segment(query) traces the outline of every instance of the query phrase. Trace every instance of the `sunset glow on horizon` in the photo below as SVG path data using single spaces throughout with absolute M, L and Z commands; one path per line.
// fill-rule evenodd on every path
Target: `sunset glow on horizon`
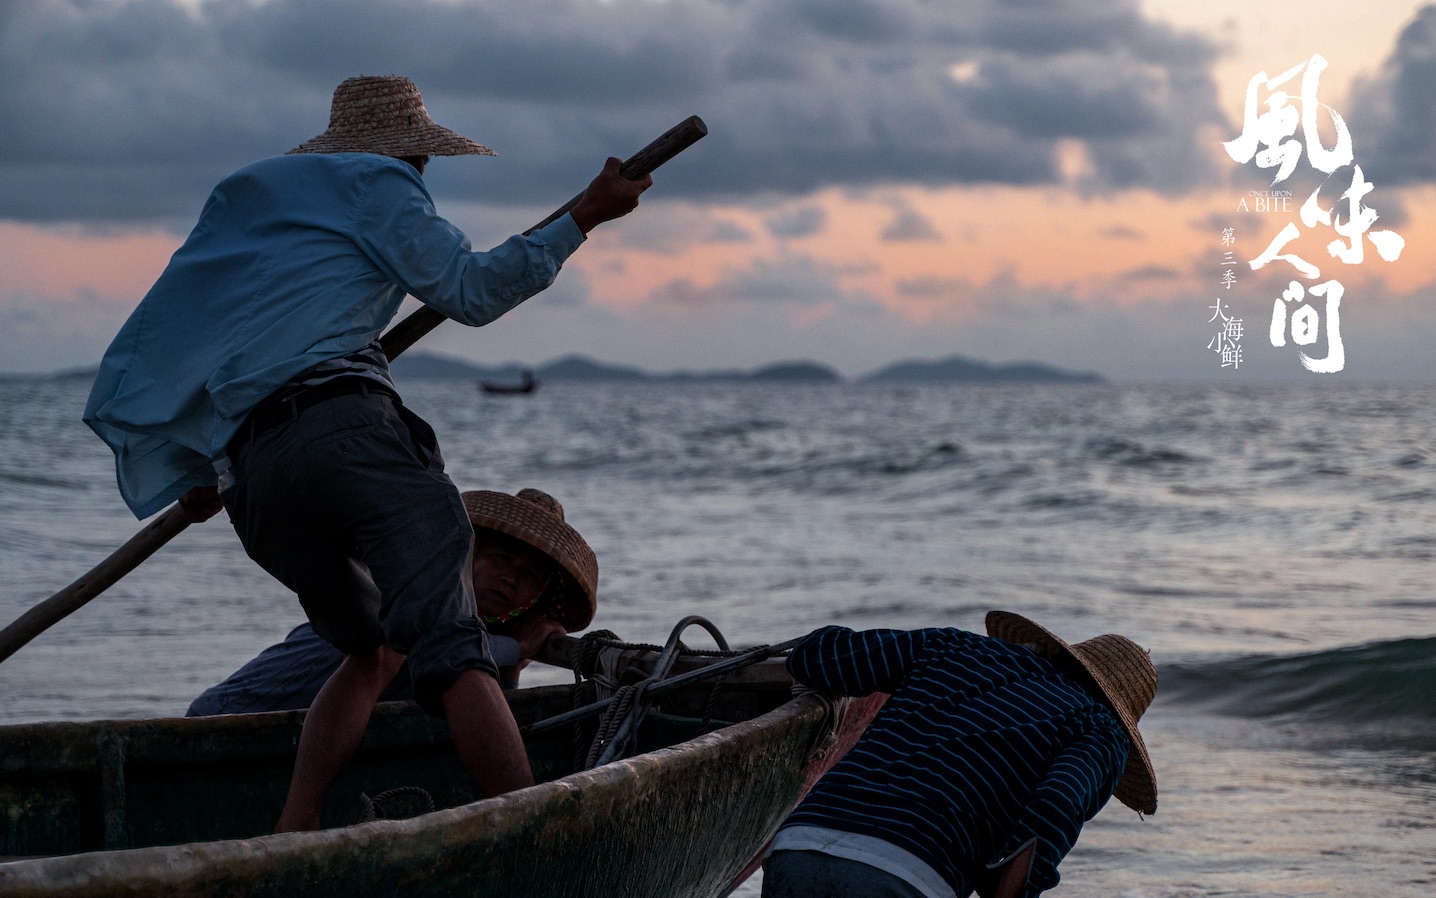
M 1420 3 L 1336 4 L 1212 2 L 1199 10 L 1173 0 L 1134 5 L 1096 0 L 1084 5 L 1125 22 L 1138 42 L 1182 38 L 1208 48 L 1181 72 L 1206 71 L 1215 114 L 1182 149 L 1187 165 L 1154 147 L 1149 159 L 1190 175 L 1191 185 L 1142 176 L 1122 187 L 1110 143 L 1080 136 L 1087 127 L 1039 92 L 1047 83 L 1018 67 L 1006 38 L 992 36 L 987 62 L 955 57 L 928 91 L 973 91 L 1010 82 L 1010 108 L 980 108 L 1018 134 L 1072 134 L 1051 140 L 1051 179 L 1030 183 L 955 176 L 947 183 L 897 170 L 889 180 L 823 174 L 815 158 L 811 188 L 779 190 L 750 180 L 729 113 L 706 114 L 703 91 L 686 98 L 677 86 L 667 108 L 704 113 L 714 133 L 663 170 L 635 216 L 599 229 L 569 263 L 542 321 L 507 327 L 506 357 L 537 363 L 570 352 L 659 369 L 771 361 L 772 342 L 742 340 L 743 328 L 790 328 L 791 354 L 854 370 L 905 354 L 930 355 L 936 346 L 997 361 L 1024 358 L 1131 379 L 1229 376 L 1203 350 L 1203 311 L 1216 297 L 1222 228 L 1235 228 L 1245 263 L 1295 215 L 1239 209 L 1244 194 L 1263 185 L 1259 173 L 1228 158 L 1220 145 L 1240 132 L 1245 82 L 1261 70 L 1273 75 L 1324 54 L 1321 99 L 1351 123 L 1358 163 L 1430 123 L 1399 121 L 1377 134 L 1383 79 L 1399 79 L 1398 40 L 1421 40 Z M 127 220 L 122 197 L 72 196 L 68 212 L 12 201 L 0 216 L 0 333 L 8 371 L 41 371 L 92 364 L 188 229 L 179 208 L 199 209 L 205 194 L 177 163 L 172 213 Z M 1436 292 L 1436 215 L 1429 213 L 1436 191 L 1423 175 L 1367 175 L 1374 188 L 1364 201 L 1406 242 L 1398 260 L 1339 266 L 1350 320 L 1380 343 L 1347 343 L 1358 376 L 1408 372 L 1412 315 L 1436 328 L 1427 300 Z M 535 207 L 468 184 L 487 165 L 543 165 L 545 144 L 509 137 L 501 160 L 442 159 L 430 166 L 437 207 L 472 234 L 500 235 Z M 1273 271 L 1242 271 L 1234 296 L 1258 330 L 1283 280 Z M 1098 344 L 1118 315 L 1130 333 L 1166 347 L 1166 362 L 1129 362 Z M 1078 321 L 1089 345 L 1060 346 L 1047 337 L 1024 342 L 1020 318 L 1037 328 L 1054 308 Z M 414 72 L 436 118 L 464 132 L 469 116 L 440 78 Z M 316 132 L 323 125 L 325 73 L 288 101 Z M 677 29 L 694 28 L 717 7 L 693 0 L 661 4 Z M 848 319 L 872 333 L 870 357 L 856 358 L 833 338 Z M 1066 71 L 1079 78 L 1095 58 L 1053 48 L 1049 80 Z M 49 170 L 12 149 L 6 183 L 16 186 Z M 1002 167 L 1002 156 L 981 156 L 999 144 L 973 119 L 974 165 Z M 582 7 L 593 21 L 631 22 L 632 3 Z M 1124 122 L 1115 94 L 1074 98 L 1116 123 Z M 796 44 L 788 61 L 794 66 L 836 65 L 837 59 Z M 1302 255 L 1332 264 L 1319 234 L 1303 234 Z M 1266 357 L 1268 374 L 1291 366 L 1252 337 L 1247 353 Z M 1177 82 L 1152 85 L 1142 103 L 1175 102 Z M 75 9 L 67 27 L 101 29 L 101 12 Z M 813 30 L 836 42 L 856 40 L 837 19 Z M 854 0 L 831 7 L 858 18 L 877 8 Z M 29 8 L 35 22 L 69 3 L 44 1 Z M 114 12 L 164 6 L 141 0 L 96 7 Z M 49 331 L 65 335 L 68 357 L 45 346 Z M 887 20 L 896 34 L 932 11 L 913 6 L 909 23 Z M 218 10 L 200 4 L 189 13 L 200 26 Z M 118 108 L 115 112 L 137 127 L 144 108 Z M 360 54 L 339 63 L 338 72 L 369 66 Z M 785 7 L 752 2 L 755 20 Z M 782 66 L 782 57 L 753 55 L 753 65 Z M 55 121 L 56 134 L 97 123 Z M 1388 158 L 1372 172 L 1413 169 Z M 896 36 L 883 39 L 898 59 L 904 44 Z M 506 102 L 491 95 L 478 108 L 502 109 Z M 923 172 L 920 154 L 899 165 Z M 733 90 L 748 90 L 743 78 L 731 74 Z M 964 136 L 967 122 L 944 123 Z M 155 138 L 172 133 L 155 120 Z M 10 43 L 25 35 L 12 23 Z M 58 101 L 45 112 L 65 115 Z

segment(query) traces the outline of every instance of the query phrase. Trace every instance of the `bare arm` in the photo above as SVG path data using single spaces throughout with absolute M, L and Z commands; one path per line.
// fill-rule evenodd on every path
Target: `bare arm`
M 1023 892 L 1028 882 L 1035 846 L 1029 846 L 1003 867 L 999 876 L 993 898 L 1018 898 Z

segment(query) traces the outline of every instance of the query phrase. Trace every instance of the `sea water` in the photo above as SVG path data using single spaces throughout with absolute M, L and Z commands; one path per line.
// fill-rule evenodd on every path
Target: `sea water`
M 1144 819 L 1113 801 L 1085 829 L 1055 894 L 1070 896 L 1423 896 L 1436 894 L 1436 528 L 1436 387 L 1351 385 L 1320 378 L 1300 385 L 1223 386 L 926 386 L 726 384 L 546 384 L 529 397 L 487 397 L 466 380 L 401 383 L 407 401 L 437 428 L 452 477 L 463 489 L 540 487 L 559 498 L 600 559 L 599 610 L 593 625 L 632 641 L 662 642 L 675 621 L 692 613 L 710 618 L 735 646 L 779 641 L 831 622 L 858 628 L 952 625 L 979 630 L 988 608 L 1017 610 L 1072 640 L 1119 631 L 1149 648 L 1162 677 L 1157 701 L 1142 723 L 1160 781 L 1159 813 Z M 247 559 L 223 516 L 190 528 L 125 580 L 0 665 L 0 722 L 171 715 L 302 619 L 296 602 Z M 8 379 L 0 417 L 0 611 L 3 624 L 81 575 L 140 528 L 116 496 L 110 451 L 78 421 L 88 383 L 81 379 Z

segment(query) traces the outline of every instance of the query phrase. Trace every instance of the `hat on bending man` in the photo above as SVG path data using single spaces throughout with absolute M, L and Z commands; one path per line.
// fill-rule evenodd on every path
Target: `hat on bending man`
M 596 612 L 597 559 L 582 535 L 566 522 L 561 502 L 540 489 L 526 488 L 513 495 L 492 491 L 468 491 L 460 494 L 474 530 L 473 574 L 478 611 L 489 632 L 489 646 L 508 689 L 516 686 L 519 672 L 552 634 L 585 629 Z M 204 691 L 189 707 L 187 717 L 307 709 L 322 686 L 343 660 L 344 654 L 316 634 L 307 620 L 218 684 Z M 412 684 L 404 670 L 380 698 L 387 701 L 413 699 Z M 511 571 L 502 570 L 509 559 L 514 563 Z

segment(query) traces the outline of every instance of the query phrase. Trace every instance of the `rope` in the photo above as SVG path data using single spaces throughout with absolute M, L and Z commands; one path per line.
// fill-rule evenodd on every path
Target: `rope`
M 721 692 L 728 680 L 730 674 L 725 673 L 715 680 L 704 707 L 704 715 L 699 727 L 699 732 L 706 732 L 710 725 L 716 712 L 717 703 Z
M 605 647 L 623 645 L 617 635 L 610 630 L 597 630 L 588 632 L 581 637 L 574 654 L 573 670 L 576 684 L 581 683 L 584 678 L 593 678 L 601 652 Z
M 401 819 L 435 811 L 435 804 L 432 796 L 423 788 L 415 786 L 405 786 L 394 788 L 383 792 L 371 799 L 367 794 L 361 792 L 360 799 L 363 809 L 359 823 L 369 822 L 379 819 Z M 397 813 L 400 809 L 396 807 L 385 808 L 386 803 L 405 797 L 415 798 L 423 809 L 409 813 Z
M 816 734 L 808 752 L 812 760 L 822 760 L 837 743 L 837 734 L 841 721 L 839 707 L 832 693 L 795 682 L 791 690 L 792 697 L 796 698 L 808 695 L 817 699 L 823 705 L 825 725 Z
M 661 652 L 665 646 L 653 644 L 624 642 L 611 631 L 602 630 L 589 632 L 579 639 L 580 644 L 575 654 L 575 671 L 577 672 L 579 658 L 587 651 L 586 644 L 590 642 L 602 642 L 606 644 L 591 649 L 595 655 L 603 648 L 614 648 L 624 651 L 653 652 Z M 682 653 L 686 656 L 709 657 L 729 657 L 744 654 L 758 647 L 751 647 L 739 650 L 729 649 L 691 649 L 684 646 Z
M 583 722 L 574 720 L 574 760 L 576 769 L 589 769 L 599 764 L 625 756 L 637 737 L 638 726 L 654 700 L 646 695 L 649 686 L 668 677 L 676 659 L 683 656 L 724 659 L 751 654 L 755 649 L 732 650 L 714 625 L 702 618 L 691 615 L 676 625 L 665 646 L 624 642 L 609 630 L 593 631 L 581 637 L 573 655 L 575 710 L 594 704 L 602 692 L 609 692 L 608 705 L 601 713 L 592 735 L 585 738 Z M 604 666 L 605 652 L 659 653 L 652 675 L 646 674 L 638 665 L 630 665 L 617 677 Z M 718 649 L 689 649 L 678 638 L 683 628 L 697 624 L 708 630 L 718 644 Z M 699 731 L 706 731 L 714 718 L 719 698 L 729 673 L 717 677 L 705 703 Z
M 649 681 L 646 680 L 620 687 L 613 701 L 600 718 L 597 730 L 591 742 L 584 764 L 584 769 L 589 769 L 596 765 L 604 750 L 613 739 L 624 721 L 633 709 L 641 703 Z
M 587 633 L 581 637 L 574 653 L 573 666 L 575 685 L 573 693 L 573 708 L 580 708 L 597 700 L 597 667 L 603 650 L 607 645 L 619 644 L 619 637 L 610 630 L 596 630 Z M 585 737 L 583 722 L 576 720 L 573 731 L 573 761 L 575 770 L 587 769 L 592 765 L 586 761 L 595 737 Z

